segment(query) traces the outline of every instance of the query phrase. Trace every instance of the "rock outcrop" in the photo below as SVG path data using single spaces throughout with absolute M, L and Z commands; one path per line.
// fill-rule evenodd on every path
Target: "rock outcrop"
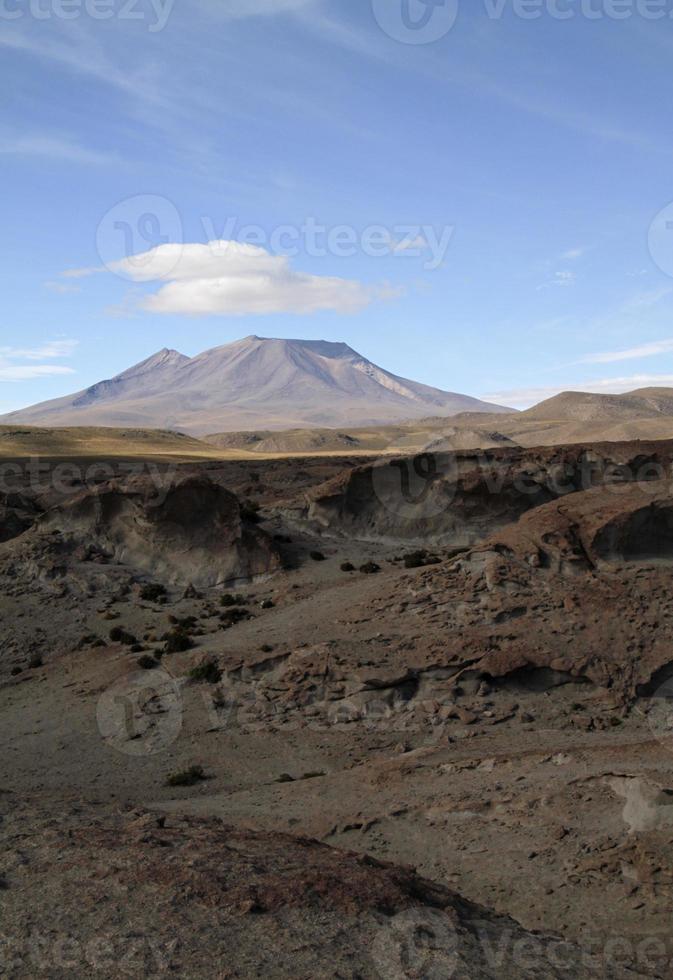
M 36 553 L 42 545 L 51 553 L 87 560 L 93 555 L 100 561 L 126 566 L 135 573 L 148 576 L 164 585 L 206 587 L 240 582 L 273 572 L 280 567 L 280 559 L 273 540 L 244 516 L 237 496 L 203 475 L 189 475 L 164 484 L 147 476 L 111 481 L 81 492 L 49 510 L 16 545 Z
M 35 521 L 40 514 L 40 510 L 36 503 L 26 495 L 16 492 L 0 493 L 0 543 L 11 540 L 23 534 Z
M 547 678 L 551 684 L 560 680 L 589 681 L 627 702 L 641 693 L 652 693 L 658 677 L 663 682 L 673 658 L 673 598 L 670 591 L 670 576 L 673 565 L 673 488 L 667 480 L 653 483 L 596 489 L 572 495 L 537 508 L 450 563 L 426 569 L 416 580 L 412 595 L 399 588 L 399 599 L 405 598 L 404 615 L 412 614 L 419 626 L 425 626 L 423 645 L 427 657 L 440 656 L 444 665 L 454 665 L 456 682 L 465 671 L 489 678 Z
M 362 539 L 470 546 L 533 509 L 559 498 L 600 486 L 634 482 L 644 483 L 670 475 L 673 458 L 673 442 L 604 444 L 534 449 L 511 448 L 453 453 L 427 452 L 414 456 L 387 458 L 344 472 L 308 494 L 308 517 L 328 532 L 348 534 Z

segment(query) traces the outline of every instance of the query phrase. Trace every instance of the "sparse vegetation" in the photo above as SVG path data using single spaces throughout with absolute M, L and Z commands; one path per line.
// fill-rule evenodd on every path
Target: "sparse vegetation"
M 75 648 L 79 650 L 89 647 L 96 647 L 105 646 L 105 642 L 99 637 L 94 634 L 86 634 L 80 638 Z
M 186 770 L 169 775 L 166 781 L 166 785 L 172 787 L 193 786 L 208 778 L 205 774 L 203 767 L 199 765 L 192 765 Z
M 137 662 L 138 666 L 142 669 L 149 670 L 157 668 L 159 665 L 158 661 L 153 657 L 147 654 L 145 654 L 139 658 Z
M 140 590 L 140 598 L 143 600 L 153 602 L 160 602 L 165 601 L 167 594 L 167 590 L 163 585 L 154 583 L 147 583 L 142 586 Z
M 197 618 L 194 616 L 179 617 L 172 615 L 168 615 L 168 621 L 172 624 L 187 630 L 194 628 L 197 624 Z
M 349 561 L 347 561 L 342 563 L 340 567 L 341 571 L 346 572 L 351 572 L 355 571 L 355 566 Z
M 225 607 L 239 606 L 246 604 L 247 600 L 244 596 L 237 594 L 225 593 L 220 598 L 220 604 Z
M 381 570 L 379 565 L 376 562 L 370 561 L 360 566 L 360 572 L 367 574 L 376 574 Z
M 326 560 L 326 556 L 321 552 L 316 550 L 310 552 L 310 556 L 312 560 L 317 562 L 321 562 Z
M 202 683 L 217 684 L 221 680 L 222 672 L 215 660 L 210 658 L 203 661 L 189 671 L 189 675 L 190 680 L 196 683 Z
M 193 645 L 190 635 L 181 627 L 178 627 L 166 633 L 163 638 L 164 642 L 164 652 L 167 654 L 182 652 L 191 649 Z
M 233 607 L 228 609 L 220 615 L 220 620 L 225 627 L 230 627 L 242 621 L 248 620 L 252 618 L 250 613 L 247 609 L 241 608 Z
M 109 637 L 112 642 L 119 643 L 123 645 L 132 646 L 138 642 L 135 636 L 121 627 L 117 626 L 110 629 Z

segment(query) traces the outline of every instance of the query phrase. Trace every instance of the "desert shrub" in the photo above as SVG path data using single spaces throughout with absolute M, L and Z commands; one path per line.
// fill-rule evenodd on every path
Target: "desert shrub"
M 166 781 L 166 785 L 171 786 L 191 786 L 208 778 L 205 774 L 202 766 L 198 765 L 192 765 L 186 770 L 169 775 Z
M 220 620 L 224 626 L 229 627 L 235 625 L 239 622 L 251 619 L 251 615 L 247 609 L 234 607 L 228 609 L 220 615 Z
M 340 567 L 341 571 L 346 572 L 350 572 L 355 571 L 355 566 L 351 562 L 347 561 L 342 563 Z
M 189 678 L 196 683 L 205 683 L 216 684 L 221 680 L 222 672 L 216 662 L 211 659 L 207 659 L 189 671 Z
M 38 668 L 43 666 L 43 660 L 41 654 L 35 654 L 31 656 L 28 664 L 29 668 L 34 669 Z
M 154 583 L 147 583 L 142 586 L 140 590 L 140 598 L 147 601 L 156 602 L 160 601 L 166 597 L 167 593 L 165 587 L 162 585 Z
M 157 668 L 159 665 L 158 661 L 153 657 L 149 655 L 145 654 L 138 659 L 137 663 L 140 668 L 148 670 Z
M 245 597 L 239 594 L 224 593 L 220 598 L 220 604 L 225 607 L 244 605 L 247 601 Z
M 77 644 L 76 649 L 79 650 L 89 647 L 96 647 L 105 645 L 104 641 L 94 634 L 86 634 L 81 637 Z
M 132 634 L 118 626 L 111 629 L 109 635 L 110 640 L 120 643 L 124 645 L 131 646 L 137 643 L 137 638 Z
M 376 562 L 370 561 L 360 566 L 360 572 L 367 574 L 374 574 L 380 572 L 380 567 Z
M 188 630 L 195 627 L 198 621 L 196 616 L 177 617 L 171 614 L 168 618 L 170 623 L 178 627 Z
M 260 604 L 262 609 L 268 609 L 273 608 L 275 604 L 272 599 L 266 598 Z
M 182 652 L 191 649 L 193 644 L 190 636 L 183 628 L 178 627 L 164 634 L 163 638 L 164 642 L 164 652 L 168 654 Z
M 313 561 L 321 562 L 326 560 L 326 556 L 321 552 L 317 550 L 310 552 L 310 556 Z

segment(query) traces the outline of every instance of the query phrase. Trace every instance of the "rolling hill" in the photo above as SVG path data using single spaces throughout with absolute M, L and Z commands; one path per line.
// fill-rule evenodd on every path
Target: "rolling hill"
M 521 413 L 519 418 L 534 421 L 568 421 L 594 423 L 618 422 L 667 417 L 673 418 L 673 389 L 661 388 L 645 388 L 622 394 L 599 394 L 595 393 L 567 391 L 548 399 Z

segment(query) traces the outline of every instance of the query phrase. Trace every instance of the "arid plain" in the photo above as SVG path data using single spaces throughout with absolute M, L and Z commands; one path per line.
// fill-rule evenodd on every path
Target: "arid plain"
M 670 977 L 670 920 L 673 909 L 673 736 L 669 717 L 673 630 L 670 572 L 673 555 L 673 441 L 582 442 L 527 448 L 506 433 L 468 418 L 401 428 L 431 436 L 409 453 L 323 450 L 291 455 L 296 433 L 274 435 L 276 453 L 229 447 L 164 433 L 40 429 L 39 456 L 26 453 L 35 431 L 14 426 L 3 429 L 0 699 L 3 969 L 12 977 L 71 974 L 212 977 Z M 481 448 L 446 449 L 448 431 L 490 434 Z

